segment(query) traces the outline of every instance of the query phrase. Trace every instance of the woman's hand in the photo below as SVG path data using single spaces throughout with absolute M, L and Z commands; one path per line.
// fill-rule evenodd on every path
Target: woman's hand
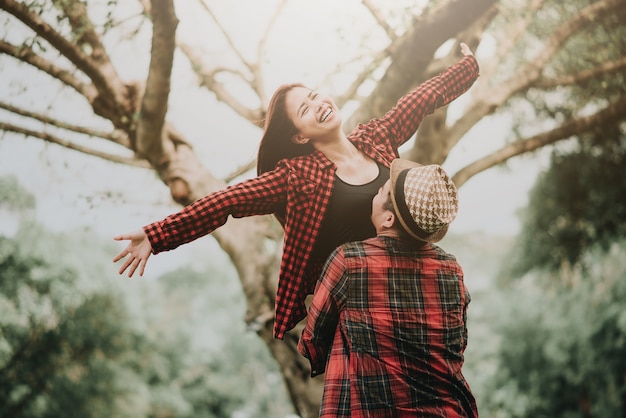
M 114 263 L 129 255 L 129 257 L 122 266 L 119 271 L 120 275 L 124 273 L 126 269 L 130 267 L 128 274 L 128 278 L 132 277 L 137 268 L 139 268 L 139 275 L 142 276 L 148 259 L 152 253 L 152 247 L 143 229 L 127 234 L 119 235 L 113 238 L 118 241 L 129 240 L 130 242 L 127 247 L 118 254 L 113 260 Z
M 464 56 L 473 56 L 473 54 L 471 50 L 468 46 L 468 45 L 464 43 L 460 43 L 461 52 L 462 52 Z

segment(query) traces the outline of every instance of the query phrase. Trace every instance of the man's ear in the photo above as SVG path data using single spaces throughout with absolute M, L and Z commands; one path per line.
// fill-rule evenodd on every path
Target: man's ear
M 384 221 L 382 225 L 386 228 L 388 228 L 388 229 L 393 227 L 395 223 L 395 215 L 392 211 L 386 210 L 385 215 Z
M 304 137 L 300 134 L 293 135 L 291 139 L 293 143 L 301 145 L 306 144 L 309 140 L 309 138 Z

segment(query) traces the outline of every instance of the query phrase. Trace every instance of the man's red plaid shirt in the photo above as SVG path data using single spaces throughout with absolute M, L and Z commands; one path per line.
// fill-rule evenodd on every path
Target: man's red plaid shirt
M 421 417 L 474 418 L 478 416 L 475 399 L 462 373 L 467 337 L 466 317 L 470 296 L 464 284 L 462 269 L 454 257 L 435 245 L 428 244 L 421 247 L 411 242 L 381 236 L 360 242 L 353 242 L 342 245 L 329 258 L 314 294 L 304 330 L 298 344 L 298 351 L 310 360 L 312 377 L 325 372 L 320 417 L 383 418 Z
M 301 320 L 306 316 L 305 297 L 313 291 L 322 266 L 308 262 L 333 189 L 335 170 L 335 165 L 318 150 L 309 155 L 280 161 L 274 170 L 210 194 L 196 201 L 179 212 L 144 227 L 155 254 L 172 249 L 208 234 L 224 224 L 230 216 L 237 218 L 258 215 L 273 214 L 280 208 L 286 208 L 283 249 L 275 308 L 274 336 L 280 339 Z M 396 105 L 381 118 L 375 119 L 366 124 L 360 124 L 348 135 L 348 139 L 360 150 L 374 160 L 388 167 L 393 159 L 398 158 L 398 147 L 411 138 L 424 118 L 438 108 L 446 105 L 470 88 L 479 75 L 478 63 L 473 56 L 466 56 L 441 74 L 423 83 L 398 101 Z

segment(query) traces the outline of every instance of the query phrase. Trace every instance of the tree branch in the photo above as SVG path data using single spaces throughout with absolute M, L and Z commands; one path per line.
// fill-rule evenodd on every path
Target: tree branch
M 100 42 L 100 37 L 96 32 L 94 27 L 88 16 L 85 2 L 77 0 L 66 0 L 59 2 L 54 2 L 54 6 L 60 9 L 63 16 L 69 21 L 74 37 L 74 42 L 84 50 L 88 45 L 89 49 L 84 53 L 101 65 L 110 65 L 110 61 L 107 54 L 104 45 Z
M 0 131 L 11 132 L 23 135 L 27 137 L 37 138 L 48 142 L 56 144 L 75 151 L 81 152 L 85 154 L 101 158 L 109 161 L 142 168 L 152 168 L 147 161 L 134 158 L 127 158 L 112 154 L 99 151 L 79 145 L 63 139 L 51 134 L 43 132 L 39 132 L 24 128 L 11 124 L 0 122 Z
M 287 0 L 281 0 L 278 5 L 269 21 L 263 34 L 259 42 L 257 50 L 257 64 L 251 67 L 251 73 L 252 71 L 254 89 L 261 101 L 261 107 L 265 108 L 265 107 L 269 101 L 263 83 L 263 77 L 260 64 L 265 53 L 267 41 L 272 28 L 273 28 L 276 21 L 287 4 Z
M 420 126 L 419 131 L 411 149 L 404 153 L 403 157 L 423 164 L 434 163 L 440 164 L 445 161 L 450 151 L 449 144 L 456 140 L 450 132 L 456 125 L 448 126 L 447 122 L 449 106 L 437 110 L 423 121 Z M 429 78 L 441 73 L 448 67 L 458 62 L 461 42 L 467 43 L 471 49 L 475 50 L 480 41 L 481 35 L 496 15 L 498 9 L 497 5 L 492 5 L 468 27 L 457 35 L 456 40 L 447 55 L 441 59 L 433 60 L 426 70 L 426 74 Z M 480 84 L 480 77 L 473 85 Z
M 460 30 L 469 26 L 477 19 L 479 19 L 497 0 L 474 0 L 470 2 L 461 0 L 449 0 L 433 13 L 424 16 L 401 38 L 397 48 L 392 52 L 391 63 L 385 74 L 374 90 L 351 117 L 346 122 L 346 126 L 355 126 L 360 123 L 382 115 L 389 110 L 389 103 L 395 103 L 404 94 L 416 85 L 416 80 L 424 80 L 425 72 L 435 52 L 445 41 L 456 36 Z
M 170 89 L 170 82 L 175 46 L 175 34 L 178 23 L 172 0 L 152 0 L 151 14 L 153 25 L 152 47 L 151 58 L 145 91 L 142 101 L 140 114 L 137 123 L 136 149 L 139 154 L 158 164 L 167 158 L 165 149 L 166 137 L 164 127 Z
M 390 35 L 388 34 L 390 41 L 389 45 L 385 48 L 377 52 L 360 73 L 356 76 L 354 80 L 342 94 L 336 96 L 335 101 L 339 108 L 343 107 L 347 102 L 356 98 L 358 89 L 368 80 L 371 79 L 373 73 L 380 68 L 384 61 L 394 54 L 402 43 L 404 39 L 394 34 Z M 363 3 L 374 16 L 377 21 L 384 29 L 388 31 L 387 26 L 379 12 L 369 0 L 363 0 Z M 362 57 L 356 57 L 353 61 L 357 61 Z M 351 124 L 346 124 L 346 126 L 354 126 Z M 330 74 L 339 72 L 336 70 Z
M 456 37 L 456 42 L 447 55 L 439 59 L 433 59 L 427 68 L 425 73 L 427 78 L 437 75 L 444 71 L 448 67 L 456 63 L 459 58 L 458 52 L 460 49 L 460 42 L 466 43 L 472 51 L 475 51 L 486 28 L 498 13 L 498 5 L 494 5 L 485 11 L 485 13 L 466 29 L 460 32 Z M 479 79 L 474 85 L 478 84 L 481 80 Z M 481 74 L 483 67 L 481 63 Z
M 120 104 L 124 103 L 125 86 L 120 80 L 114 68 L 108 59 L 106 53 L 98 41 L 91 45 L 90 56 L 81 50 L 81 45 L 66 39 L 52 27 L 39 15 L 27 5 L 11 0 L 3 0 L 2 8 L 7 11 L 21 21 L 49 43 L 91 79 L 102 96 L 108 98 L 109 103 Z M 76 8 L 74 19 L 79 19 L 77 15 L 81 15 L 80 20 L 86 27 L 84 34 L 93 33 L 89 28 L 91 25 L 82 2 L 74 2 L 72 7 Z M 119 110 L 117 116 L 121 118 L 127 109 Z M 89 34 L 86 39 L 92 39 Z
M 59 67 L 39 56 L 32 48 L 25 46 L 15 46 L 0 39 L 0 52 L 13 57 L 57 79 L 69 87 L 73 89 L 86 98 L 89 103 L 93 103 L 98 93 L 94 86 L 89 83 L 85 83 L 68 71 Z
M 487 169 L 502 163 L 515 156 L 536 150 L 544 146 L 555 143 L 560 140 L 566 139 L 572 136 L 587 132 L 604 125 L 626 120 L 626 115 L 623 111 L 626 106 L 626 96 L 622 96 L 620 99 L 592 115 L 588 116 L 583 116 L 569 120 L 556 128 L 525 139 L 519 140 L 514 143 L 507 145 L 496 151 L 468 165 L 460 170 L 453 176 L 453 180 L 458 188 L 462 185 L 471 177 Z
M 392 45 L 378 52 L 364 69 L 354 80 L 342 94 L 336 97 L 335 102 L 340 109 L 346 102 L 355 98 L 358 90 L 363 83 L 371 78 L 373 73 L 377 70 L 388 57 L 395 46 L 396 45 Z
M 481 62 L 481 78 L 486 81 L 480 84 L 485 87 L 488 85 L 488 81 L 493 79 L 495 73 L 501 65 L 504 58 L 510 56 L 510 53 L 519 40 L 527 31 L 534 18 L 537 11 L 543 7 L 545 0 L 532 0 L 519 8 L 515 8 L 509 11 L 509 16 L 514 13 L 513 24 L 507 24 L 504 32 L 498 34 L 502 36 L 498 40 L 498 45 L 494 55 L 494 59 L 483 64 Z M 481 95 L 480 86 L 475 89 L 477 95 Z M 499 5 L 498 7 L 501 9 L 505 6 Z
M 626 55 L 619 60 L 608 62 L 606 62 L 599 66 L 592 69 L 581 71 L 575 74 L 569 74 L 564 76 L 551 79 L 545 79 L 537 80 L 530 85 L 530 87 L 548 89 L 560 86 L 573 85 L 580 85 L 597 78 L 602 75 L 610 75 L 619 73 L 623 73 L 626 69 Z
M 112 132 L 99 131 L 71 124 L 65 123 L 38 113 L 30 111 L 10 105 L 10 104 L 0 101 L 0 108 L 18 115 L 34 119 L 45 124 L 48 124 L 63 129 L 82 134 L 107 140 L 116 143 L 125 147 L 130 148 L 130 142 L 127 135 L 122 130 L 115 130 Z
M 567 39 L 579 31 L 587 25 L 595 23 L 600 18 L 607 15 L 617 8 L 621 7 L 623 0 L 604 0 L 593 4 L 580 11 L 576 16 L 560 25 L 544 43 L 545 47 L 524 66 L 523 66 L 511 77 L 509 82 L 504 82 L 487 90 L 474 91 L 474 100 L 467 107 L 468 111 L 464 115 L 450 130 L 446 139 L 446 153 L 454 147 L 458 142 L 479 120 L 492 113 L 514 95 L 533 87 L 541 80 L 542 70 Z M 481 78 L 485 77 L 481 69 Z
M 389 39 L 393 41 L 398 37 L 392 27 L 391 27 L 387 23 L 384 16 L 383 16 L 378 8 L 369 0 L 362 0 L 363 5 L 366 7 L 378 24 L 386 33 Z
M 268 36 L 276 20 L 280 15 L 288 0 L 281 0 L 270 20 L 257 48 L 257 64 L 249 62 L 235 45 L 233 40 L 212 11 L 203 0 L 198 0 L 201 5 L 215 23 L 235 54 L 249 72 L 249 76 L 231 68 L 209 68 L 204 64 L 202 59 L 190 45 L 178 40 L 177 45 L 190 61 L 193 70 L 198 77 L 202 86 L 213 92 L 218 100 L 226 104 L 243 117 L 259 126 L 264 116 L 263 108 L 268 100 L 263 83 L 263 78 L 259 63 L 264 53 Z M 216 80 L 216 74 L 228 72 L 242 79 L 256 93 L 260 100 L 260 107 L 256 109 L 251 109 L 244 105 L 225 89 L 222 84 Z
M 545 40 L 543 49 L 524 66 L 519 69 L 509 83 L 505 84 L 506 88 L 504 88 L 500 85 L 488 93 L 495 105 L 498 106 L 503 103 L 510 97 L 528 88 L 541 77 L 542 71 L 554 55 L 568 38 L 576 33 L 586 26 L 596 22 L 599 19 L 607 15 L 615 9 L 623 6 L 623 0 L 604 0 L 592 4 L 583 9 L 575 16 L 558 27 L 553 33 L 551 37 Z
M 256 167 L 256 159 L 254 159 L 237 168 L 224 179 L 225 182 L 228 183 L 237 177 L 243 174 Z
M 240 102 L 225 89 L 223 85 L 216 80 L 213 72 L 207 68 L 202 62 L 201 58 L 196 54 L 190 46 L 178 41 L 178 46 L 191 62 L 193 70 L 199 78 L 201 86 L 206 87 L 209 91 L 213 92 L 218 100 L 226 104 L 230 107 L 238 114 L 251 122 L 263 120 L 263 111 L 260 107 L 256 109 L 251 109 L 247 107 Z
M 233 40 L 227 31 L 222 25 L 219 20 L 208 6 L 205 1 L 199 0 L 200 4 L 209 15 L 224 37 L 226 41 L 230 46 L 232 51 L 236 54 L 239 59 L 252 73 L 253 67 L 245 58 L 239 49 L 238 49 Z

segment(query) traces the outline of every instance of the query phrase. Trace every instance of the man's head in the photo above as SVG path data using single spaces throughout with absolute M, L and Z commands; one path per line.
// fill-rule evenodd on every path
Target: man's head
M 458 211 L 458 197 L 455 185 L 440 165 L 430 165 L 424 166 L 407 160 L 397 159 L 392 162 L 390 173 L 390 179 L 379 191 L 372 201 L 372 221 L 378 233 L 396 229 L 406 233 L 413 238 L 427 242 L 438 242 L 444 237 L 448 230 L 449 225 L 455 218 Z

